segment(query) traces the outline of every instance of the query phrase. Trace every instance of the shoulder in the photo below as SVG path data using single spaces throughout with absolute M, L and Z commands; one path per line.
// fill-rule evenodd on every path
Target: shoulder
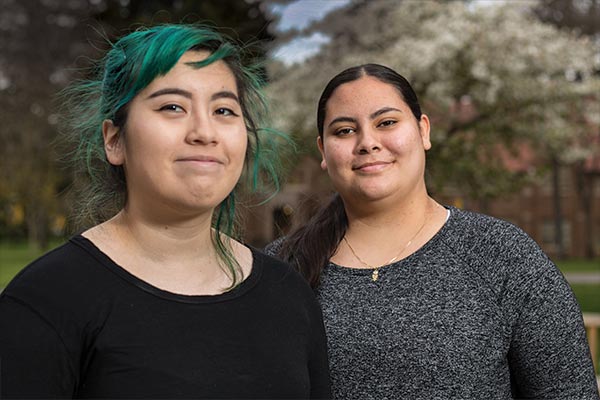
M 489 233 L 516 232 L 523 233 L 523 231 L 517 226 L 507 221 L 488 215 L 476 212 L 450 207 L 451 216 L 449 221 L 454 222 L 453 227 L 454 231 L 461 231 L 465 233 L 476 234 Z
M 266 245 L 263 250 L 266 254 L 271 256 L 278 257 L 277 256 L 281 249 L 285 240 L 285 237 L 281 237 Z
M 487 215 L 455 208 L 450 208 L 451 214 L 446 230 L 445 241 L 460 250 L 483 255 L 487 253 L 491 254 L 511 256 L 521 253 L 533 252 L 537 256 L 546 258 L 539 246 L 532 238 L 519 227 L 507 221 Z
M 66 280 L 64 279 L 79 273 L 79 269 L 73 267 L 86 257 L 85 252 L 71 241 L 71 240 L 46 253 L 26 266 L 15 276 L 6 289 L 6 292 L 12 292 L 21 290 L 30 287 L 35 287 L 38 289 L 53 285 L 58 285 Z
M 86 304 L 106 294 L 107 282 L 111 275 L 101 264 L 99 254 L 94 254 L 93 244 L 86 244 L 84 237 L 76 236 L 57 248 L 50 251 L 25 267 L 9 284 L 2 293 L 2 297 L 8 297 L 32 309 L 41 314 L 55 315 L 72 312 L 85 308 Z
M 289 283 L 298 282 L 305 283 L 303 279 L 298 272 L 293 269 L 289 264 L 275 257 L 257 249 L 253 249 L 254 263 L 259 265 L 265 278 L 273 282 L 291 282 Z
M 100 263 L 101 253 L 91 243 L 81 236 L 75 236 L 65 243 L 41 256 L 28 265 L 16 275 L 7 288 L 9 290 L 35 282 L 45 282 L 43 286 L 54 284 L 58 284 L 66 280 L 72 282 L 94 270 Z
M 560 271 L 534 240 L 519 227 L 509 222 L 490 216 L 450 207 L 451 216 L 446 225 L 441 232 L 441 245 L 439 251 L 443 252 L 448 259 L 454 260 L 487 281 L 489 285 L 497 290 L 501 288 L 512 288 L 518 291 L 526 291 L 543 277 L 549 278 L 562 286 L 563 279 Z
M 307 297 L 312 299 L 316 296 L 308 283 L 291 265 L 259 250 L 253 249 L 254 263 L 260 267 L 263 276 L 264 284 L 269 285 L 282 291 L 282 295 L 286 297 L 296 296 Z

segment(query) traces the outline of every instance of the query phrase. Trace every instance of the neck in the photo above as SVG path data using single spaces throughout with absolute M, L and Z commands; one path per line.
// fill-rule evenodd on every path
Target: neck
M 367 234 L 376 235 L 380 233 L 385 235 L 389 235 L 390 231 L 403 230 L 409 229 L 414 226 L 421 226 L 426 214 L 431 212 L 437 203 L 426 194 L 416 199 L 403 199 L 387 205 L 384 207 L 363 203 L 356 207 L 351 203 L 345 204 L 345 208 L 348 220 L 348 232 L 358 231 Z
M 146 282 L 165 290 L 176 293 L 192 295 L 197 294 L 219 294 L 232 283 L 231 272 L 225 268 L 212 243 L 214 232 L 211 227 L 212 212 L 206 213 L 167 223 L 156 218 L 144 218 L 144 215 L 127 207 L 110 220 L 83 233 L 89 239 L 119 265 Z M 252 256 L 250 250 L 232 239 L 224 238 L 230 246 L 242 269 L 238 278 L 242 279 L 250 273 L 252 262 Z
M 165 222 L 155 218 L 145 218 L 134 211 L 126 208 L 109 221 L 123 241 L 149 258 L 158 262 L 173 261 L 181 261 L 185 266 L 185 260 L 208 258 L 215 255 L 211 239 L 212 232 L 211 227 L 212 213 L 201 215 L 195 218 L 176 221 Z
M 227 286 L 230 282 L 229 274 L 225 272 L 212 242 L 211 216 L 207 215 L 183 222 L 166 224 L 142 218 L 125 208 L 112 219 L 84 234 L 118 264 L 140 278 L 163 289 L 185 294 L 212 293 Z
M 393 207 L 364 210 L 364 208 L 358 209 L 345 205 L 349 225 L 344 238 L 332 260 L 338 264 L 359 268 L 375 268 L 405 258 L 416 251 L 432 238 L 445 222 L 446 210 L 427 195 L 417 201 L 397 202 Z

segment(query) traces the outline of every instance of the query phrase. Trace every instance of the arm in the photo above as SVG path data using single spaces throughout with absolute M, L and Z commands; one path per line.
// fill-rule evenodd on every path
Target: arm
M 26 304 L 6 295 L 0 296 L 0 398 L 72 398 L 76 382 L 76 377 L 73 366 L 63 342 L 53 327 L 40 315 Z
M 312 346 L 310 350 L 309 371 L 311 386 L 311 399 L 330 399 L 332 398 L 327 347 L 327 343 L 324 325 L 322 319 L 322 315 L 320 307 L 315 299 L 314 311 L 312 321 Z
M 555 266 L 547 259 L 548 265 L 543 274 L 533 281 L 526 289 L 523 305 L 513 327 L 513 334 L 508 358 L 515 391 L 514 396 L 521 398 L 562 398 L 599 399 L 594 372 L 581 314 L 578 304 L 568 284 Z

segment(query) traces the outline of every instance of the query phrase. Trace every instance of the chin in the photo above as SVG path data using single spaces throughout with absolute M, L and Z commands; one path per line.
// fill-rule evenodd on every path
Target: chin
M 212 194 L 204 192 L 199 194 L 193 194 L 187 198 L 181 197 L 172 199 L 173 203 L 177 204 L 176 209 L 185 210 L 185 212 L 194 214 L 199 213 L 204 213 L 216 209 L 227 196 L 230 193 L 224 194 Z
M 395 192 L 391 189 L 389 185 L 386 186 L 382 185 L 373 185 L 375 186 L 361 187 L 356 190 L 355 194 L 360 197 L 371 200 L 378 200 L 389 196 Z

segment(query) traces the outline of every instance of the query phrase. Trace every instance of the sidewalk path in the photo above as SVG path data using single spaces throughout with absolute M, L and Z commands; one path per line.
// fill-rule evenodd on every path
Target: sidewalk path
M 571 273 L 564 273 L 565 277 L 570 284 L 600 284 L 600 272 L 573 272 Z

